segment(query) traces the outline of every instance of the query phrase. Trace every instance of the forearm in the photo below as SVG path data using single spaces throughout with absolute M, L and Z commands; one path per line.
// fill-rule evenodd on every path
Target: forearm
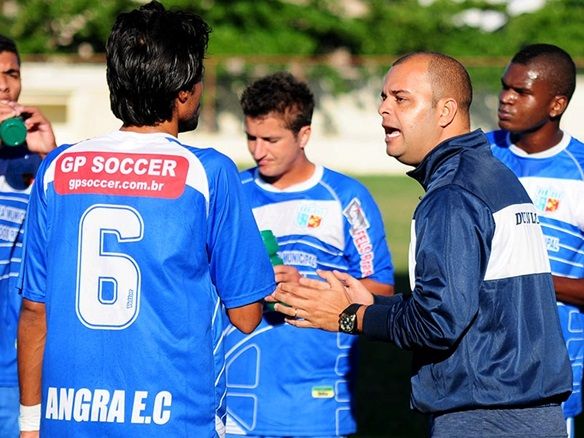
M 42 366 L 46 335 L 46 323 L 45 308 L 44 304 L 23 300 L 18 329 L 18 367 L 20 391 L 20 404 L 27 406 L 31 406 L 41 403 L 41 382 Z
M 394 289 L 393 285 L 379 282 L 375 280 L 368 278 L 364 278 L 359 280 L 372 294 L 382 296 L 392 296 L 394 293 Z
M 575 279 L 557 276 L 553 276 L 553 281 L 557 300 L 569 304 L 580 306 L 584 306 L 584 279 Z

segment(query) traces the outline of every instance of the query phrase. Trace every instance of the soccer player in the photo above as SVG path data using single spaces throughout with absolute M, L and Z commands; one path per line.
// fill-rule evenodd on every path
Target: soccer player
M 25 120 L 26 132 L 25 143 L 21 145 L 3 144 L 0 137 L 0 436 L 7 438 L 17 437 L 19 433 L 18 425 L 19 401 L 16 355 L 16 330 L 21 298 L 14 287 L 20 264 L 22 248 L 22 229 L 32 181 L 43 156 L 56 146 L 51 124 L 37 108 L 19 105 L 18 101 L 21 89 L 20 58 L 15 42 L 11 39 L 0 35 L 0 123 L 15 117 L 20 117 Z
M 363 334 L 413 351 L 411 407 L 429 415 L 431 436 L 502 437 L 566 436 L 560 403 L 568 397 L 571 387 L 570 366 L 557 315 L 551 273 L 536 210 L 516 176 L 493 156 L 486 138 L 481 131 L 470 132 L 471 81 L 466 69 L 455 59 L 442 54 L 422 52 L 407 55 L 395 61 L 386 76 L 379 106 L 388 154 L 405 164 L 416 166 L 408 175 L 419 181 L 426 191 L 414 213 L 410 251 L 410 280 L 412 291 L 410 296 L 375 297 L 351 275 L 339 272 L 321 272 L 327 283 L 304 278 L 297 283 L 282 283 L 272 296 L 290 307 L 277 303 L 275 309 L 289 316 L 287 320 L 293 326 Z
M 584 315 L 580 310 L 584 302 L 584 198 L 584 144 L 560 129 L 560 121 L 575 89 L 575 65 L 570 55 L 560 48 L 549 44 L 532 44 L 519 51 L 508 64 L 501 79 L 502 87 L 499 97 L 498 124 L 501 129 L 487 134 L 492 146 L 493 154 L 506 164 L 519 178 L 536 206 L 545 238 L 552 271 L 562 329 L 572 364 L 573 380 L 572 396 L 562 405 L 570 437 L 574 436 L 574 417 L 582 412 L 581 386 L 584 363 Z
M 153 2 L 117 17 L 107 44 L 107 77 L 113 113 L 124 123 L 119 131 L 56 149 L 42 163 L 32 192 L 27 219 L 20 286 L 24 298 L 18 330 L 18 358 L 21 393 L 21 426 L 27 435 L 40 436 L 111 437 L 197 437 L 223 435 L 224 424 L 220 412 L 220 359 L 224 355 L 222 341 L 215 336 L 223 303 L 234 326 L 249 334 L 261 320 L 261 299 L 275 288 L 271 267 L 250 209 L 244 198 L 235 164 L 213 149 L 200 149 L 182 144 L 176 137 L 179 132 L 196 129 L 202 90 L 203 61 L 210 29 L 200 17 L 181 11 L 167 11 L 159 2 Z
M 369 192 L 356 180 L 313 163 L 308 159 L 305 150 L 310 138 L 314 98 L 307 85 L 288 73 L 279 72 L 260 79 L 248 86 L 241 97 L 248 147 L 257 166 L 241 173 L 244 191 L 251 201 L 254 215 L 260 230 L 272 230 L 277 239 L 283 264 L 274 267 L 276 282 L 293 282 L 302 277 L 316 277 L 316 269 L 336 269 L 353 274 L 376 293 L 387 295 L 393 294 L 393 268 L 385 237 L 381 215 Z M 233 329 L 226 338 L 228 397 L 228 433 L 235 435 L 266 436 L 332 436 L 347 435 L 356 432 L 353 399 L 356 352 L 355 338 L 344 334 L 325 333 L 317 330 L 303 331 L 284 323 L 282 316 L 267 310 L 258 329 L 248 337 Z

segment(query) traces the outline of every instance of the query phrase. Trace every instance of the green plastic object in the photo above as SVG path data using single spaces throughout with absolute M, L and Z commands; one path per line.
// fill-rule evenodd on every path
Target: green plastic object
M 0 123 L 0 139 L 3 145 L 10 146 L 18 146 L 24 143 L 26 138 L 27 133 L 27 129 L 22 118 L 18 117 L 11 117 L 13 118 L 6 119 Z
M 279 257 L 277 253 L 279 249 L 279 246 L 275 237 L 272 230 L 262 230 L 261 235 L 264 245 L 268 253 L 272 266 L 280 265 L 284 264 L 283 260 Z
M 261 235 L 263 242 L 270 259 L 270 261 L 273 266 L 280 265 L 284 264 L 282 259 L 278 256 L 277 251 L 279 250 L 279 246 L 275 237 L 272 230 L 262 230 Z M 264 302 L 264 310 L 270 312 L 275 311 L 274 307 L 275 303 L 273 302 Z

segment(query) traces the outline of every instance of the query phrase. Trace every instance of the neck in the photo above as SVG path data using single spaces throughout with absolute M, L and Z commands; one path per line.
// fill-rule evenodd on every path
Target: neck
M 521 133 L 511 133 L 511 142 L 524 151 L 529 154 L 542 152 L 551 148 L 558 144 L 561 140 L 563 136 L 563 132 L 559 128 L 558 124 L 547 124 L 536 130 L 531 132 Z
M 136 126 L 134 125 L 124 125 L 119 129 L 122 131 L 126 131 L 140 133 L 164 133 L 172 135 L 176 137 L 178 136 L 178 123 L 174 119 L 170 121 L 165 121 L 155 125 Z
M 305 182 L 313 176 L 315 169 L 315 165 L 306 159 L 302 164 L 298 164 L 293 167 L 293 170 L 282 175 L 273 177 L 262 175 L 260 174 L 261 178 L 266 182 L 279 189 L 282 190 L 297 184 Z

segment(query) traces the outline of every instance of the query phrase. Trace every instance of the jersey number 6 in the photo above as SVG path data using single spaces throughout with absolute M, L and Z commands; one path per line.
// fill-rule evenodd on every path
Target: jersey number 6
M 133 258 L 126 254 L 106 250 L 106 240 L 117 239 L 118 244 L 139 241 L 143 236 L 143 220 L 139 213 L 129 206 L 109 205 L 93 205 L 86 210 L 80 220 L 79 233 L 79 246 L 77 268 L 76 312 L 81 322 L 90 329 L 117 330 L 128 328 L 136 319 L 140 308 L 140 296 L 141 276 L 139 267 Z

